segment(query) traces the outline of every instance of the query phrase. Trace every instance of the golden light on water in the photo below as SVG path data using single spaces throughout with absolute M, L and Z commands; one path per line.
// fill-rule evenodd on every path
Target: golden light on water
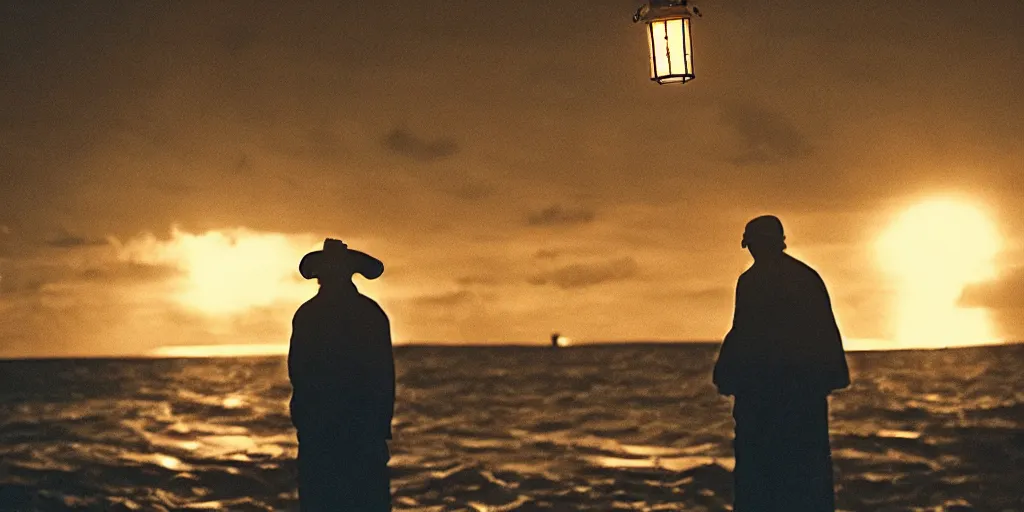
M 285 355 L 288 351 L 288 343 L 266 344 L 253 343 L 251 344 L 225 344 L 191 345 L 163 346 L 150 351 L 147 355 L 151 357 L 164 358 L 194 358 L 217 357 L 252 357 Z M 232 407 L 233 402 L 229 403 L 225 400 L 224 407 Z
M 876 248 L 881 267 L 896 281 L 898 289 L 895 299 L 895 324 L 892 330 L 894 339 L 901 348 L 941 347 L 992 343 L 998 341 L 986 309 L 958 307 L 958 302 L 966 285 L 994 278 L 995 274 L 994 259 L 1001 247 L 1001 235 L 981 207 L 962 200 L 944 198 L 929 200 L 915 205 L 900 214 L 878 240 Z
M 223 407 L 231 409 L 232 408 L 237 408 L 241 407 L 245 405 L 245 401 L 242 397 L 238 396 L 230 396 L 223 399 L 222 402 Z
M 155 456 L 156 462 L 160 465 L 168 469 L 175 470 L 183 467 L 182 461 L 172 456 L 159 454 Z

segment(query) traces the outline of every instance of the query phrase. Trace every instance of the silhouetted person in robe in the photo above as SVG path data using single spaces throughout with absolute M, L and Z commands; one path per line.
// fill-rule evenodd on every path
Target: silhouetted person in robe
M 293 391 L 290 408 L 299 443 L 298 465 L 300 506 L 303 512 L 320 511 L 374 512 L 390 510 L 389 448 L 395 393 L 394 366 L 388 317 L 375 301 L 359 293 L 351 279 L 356 272 L 372 280 L 383 273 L 383 263 L 367 254 L 349 249 L 340 240 L 326 239 L 323 250 L 307 254 L 300 263 L 300 273 L 307 279 L 317 278 L 320 285 L 318 293 L 299 308 L 294 317 L 288 364 Z
M 827 397 L 833 391 L 850 385 L 849 374 L 841 339 L 824 282 L 812 268 L 785 253 L 785 238 L 781 222 L 775 216 L 762 216 L 749 221 L 744 232 L 742 246 L 750 251 L 755 263 L 738 279 L 733 325 L 722 344 L 712 379 L 721 394 L 734 396 L 733 413 L 735 424 L 735 512 L 803 512 L 834 511 L 833 469 L 829 442 Z

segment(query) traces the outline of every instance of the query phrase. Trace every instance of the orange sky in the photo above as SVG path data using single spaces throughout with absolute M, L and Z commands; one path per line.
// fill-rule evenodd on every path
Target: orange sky
M 1000 0 L 969 9 L 959 2 L 710 2 L 694 25 L 695 80 L 681 87 L 649 83 L 643 30 L 629 21 L 636 4 L 620 1 L 496 2 L 421 1 L 385 3 L 333 2 L 298 9 L 275 2 L 149 5 L 6 2 L 0 10 L 0 357 L 145 353 L 163 345 L 286 342 L 290 314 L 316 287 L 298 280 L 297 259 L 326 235 L 340 237 L 386 261 L 382 280 L 360 285 L 390 312 L 398 341 L 543 342 L 553 330 L 579 340 L 718 339 L 728 330 L 734 281 L 750 260 L 738 244 L 744 221 L 763 212 L 776 213 L 786 223 L 791 251 L 821 271 L 847 338 L 894 339 L 899 283 L 879 265 L 875 242 L 903 210 L 928 198 L 954 196 L 982 206 L 1002 239 L 990 277 L 961 291 L 960 305 L 984 308 L 1000 339 L 1024 339 L 1024 136 L 1022 3 Z M 227 291 L 248 274 L 256 292 Z

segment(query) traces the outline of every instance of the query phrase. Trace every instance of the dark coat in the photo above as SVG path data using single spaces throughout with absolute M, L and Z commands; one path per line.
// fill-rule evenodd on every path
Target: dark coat
M 756 262 L 738 279 L 733 325 L 722 345 L 712 378 L 720 393 L 734 396 L 769 397 L 795 393 L 823 396 L 849 385 L 850 379 L 840 333 L 832 311 L 830 299 L 823 281 L 814 269 L 784 253 L 782 258 L 773 262 Z
M 301 443 L 303 438 L 330 436 L 365 440 L 390 439 L 395 396 L 395 377 L 389 319 L 375 301 L 361 294 L 353 286 L 329 292 L 322 288 L 318 294 L 301 306 L 295 314 L 288 360 L 289 375 L 293 388 L 291 407 L 292 421 L 298 431 Z

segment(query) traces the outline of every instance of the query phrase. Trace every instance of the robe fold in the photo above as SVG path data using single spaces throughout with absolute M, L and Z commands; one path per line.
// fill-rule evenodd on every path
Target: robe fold
M 785 253 L 779 260 L 767 262 L 757 262 L 741 275 L 737 284 L 733 325 L 722 344 L 714 370 L 713 380 L 720 393 L 735 397 L 733 412 L 736 428 L 735 512 L 814 512 L 834 510 L 832 467 L 828 436 L 827 395 L 850 384 L 849 373 L 841 338 L 824 282 L 812 268 Z

